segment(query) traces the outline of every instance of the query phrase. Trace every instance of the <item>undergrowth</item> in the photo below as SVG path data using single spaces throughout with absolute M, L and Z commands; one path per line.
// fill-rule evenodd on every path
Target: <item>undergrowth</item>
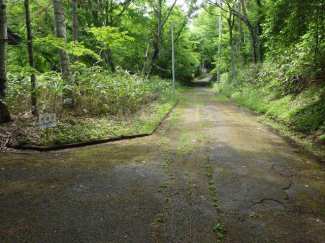
M 223 74 L 220 83 L 214 85 L 213 89 L 217 92 L 237 101 L 239 105 L 247 107 L 260 114 L 286 127 L 290 131 L 294 133 L 301 138 L 312 138 L 316 144 L 325 145 L 325 85 L 316 77 L 304 77 L 288 72 L 286 68 L 269 62 L 261 65 L 255 65 L 249 66 L 244 69 L 234 78 L 227 73 Z
M 6 124 L 0 128 L 0 134 L 6 134 L 6 144 L 15 145 L 56 145 L 97 140 L 126 136 L 152 133 L 177 101 L 177 97 L 172 92 L 170 80 L 166 80 L 155 77 L 148 79 L 143 78 L 136 75 L 132 75 L 125 71 L 121 70 L 113 74 L 98 67 L 88 68 L 80 64 L 74 66 L 74 78 L 75 84 L 71 86 L 67 85 L 56 72 L 52 72 L 36 75 L 38 87 L 37 92 L 39 114 L 52 113 L 57 113 L 57 127 L 50 129 L 50 140 L 46 139 L 45 131 L 38 129 L 37 119 L 31 115 L 29 100 L 30 88 L 29 78 L 25 73 L 19 74 L 12 69 L 8 76 L 8 99 L 7 104 L 11 111 L 14 122 Z M 64 109 L 64 93 L 66 89 L 71 89 L 74 106 L 70 109 Z

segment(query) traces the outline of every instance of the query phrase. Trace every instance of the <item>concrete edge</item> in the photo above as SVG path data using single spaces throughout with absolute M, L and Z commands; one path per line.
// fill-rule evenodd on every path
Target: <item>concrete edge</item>
M 66 144 L 50 146 L 27 146 L 21 145 L 23 146 L 9 146 L 7 147 L 12 148 L 22 150 L 30 150 L 42 152 L 54 151 L 72 148 L 82 147 L 99 144 L 124 140 L 134 139 L 137 138 L 146 137 L 154 134 L 165 120 L 169 117 L 173 109 L 177 106 L 179 102 L 177 101 L 164 116 L 161 120 L 156 126 L 153 130 L 153 131 L 149 133 L 130 135 L 123 135 L 119 137 L 105 139 L 88 141 L 78 143 Z

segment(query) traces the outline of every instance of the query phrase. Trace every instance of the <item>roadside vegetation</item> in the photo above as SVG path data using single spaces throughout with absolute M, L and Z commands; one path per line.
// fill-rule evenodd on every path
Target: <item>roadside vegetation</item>
M 283 134 L 292 138 L 309 150 L 314 150 L 319 155 L 324 157 L 325 137 L 325 39 L 325 18 L 324 11 L 325 1 L 287 1 L 283 0 L 273 1 L 263 0 L 249 1 L 224 0 L 206 5 L 205 11 L 199 14 L 194 22 L 194 32 L 202 44 L 200 50 L 203 61 L 216 64 L 212 71 L 215 81 L 213 89 L 217 92 L 237 101 L 239 105 L 246 107 L 262 115 L 260 120 L 278 130 Z M 215 28 L 220 30 L 220 35 L 216 34 Z
M 199 55 L 194 49 L 196 44 L 190 41 L 190 29 L 186 26 L 196 7 L 195 1 L 188 3 L 187 11 L 183 11 L 182 6 L 161 1 L 159 5 L 155 1 L 137 2 L 127 0 L 122 3 L 118 1 L 43 0 L 39 1 L 18 0 L 10 1 L 1 0 L 0 5 L 3 6 L 1 14 L 0 39 L 9 39 L 8 43 L 0 43 L 1 58 L 1 68 L 0 133 L 0 144 L 3 150 L 7 146 L 37 145 L 42 146 L 49 146 L 91 141 L 152 133 L 176 103 L 178 99 L 172 91 L 171 72 L 171 26 L 173 22 L 180 23 L 174 27 L 176 83 L 176 93 L 185 91 L 183 84 L 192 80 L 199 69 Z M 57 117 L 57 126 L 50 129 L 50 138 L 38 126 L 38 115 L 55 113 Z
M 38 127 L 37 121 L 29 111 L 29 79 L 27 75 L 15 73 L 9 73 L 7 93 L 9 97 L 7 101 L 8 106 L 13 109 L 12 116 L 16 122 L 4 124 L 1 128 L 1 132 L 10 135 L 10 146 L 29 145 L 58 145 L 120 137 L 152 133 L 177 101 L 171 90 L 171 80 L 164 80 L 158 77 L 153 77 L 149 79 L 130 74 L 126 71 L 120 70 L 113 74 L 98 67 L 91 70 L 86 67 L 82 67 L 74 73 L 79 83 L 74 87 L 73 94 L 74 105 L 73 109 L 64 109 L 63 99 L 64 83 L 59 73 L 51 72 L 37 75 L 38 85 L 38 111 L 42 114 L 55 112 L 58 116 L 57 127 L 50 129 L 50 140 L 47 139 L 45 131 Z
M 292 87 L 285 86 L 287 79 L 285 72 L 282 72 L 281 67 L 271 63 L 265 63 L 257 67 L 253 66 L 246 69 L 245 72 L 241 73 L 234 79 L 227 74 L 222 75 L 222 81 L 214 86 L 215 91 L 236 100 L 239 105 L 246 107 L 264 116 L 259 117 L 260 121 L 265 123 L 280 131 L 284 135 L 292 138 L 306 149 L 315 151 L 319 155 L 324 157 L 325 153 L 321 151 L 325 144 L 325 90 L 322 84 L 315 80 L 309 80 L 309 83 L 299 91 L 295 88 L 291 90 Z M 255 80 L 249 84 L 244 80 Z M 258 73 L 255 69 L 258 68 Z

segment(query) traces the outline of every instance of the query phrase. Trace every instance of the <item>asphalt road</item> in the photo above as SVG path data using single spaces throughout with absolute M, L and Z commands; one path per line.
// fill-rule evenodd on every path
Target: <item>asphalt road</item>
M 22 152 L 0 154 L 0 242 L 135 242 L 139 243 L 152 242 L 277 242 L 290 243 L 325 242 L 325 172 L 313 159 L 302 153 L 266 126 L 259 124 L 255 116 L 249 114 L 225 97 L 213 93 L 210 89 L 197 87 L 190 92 L 181 95 L 179 104 L 155 135 L 148 137 L 50 153 Z

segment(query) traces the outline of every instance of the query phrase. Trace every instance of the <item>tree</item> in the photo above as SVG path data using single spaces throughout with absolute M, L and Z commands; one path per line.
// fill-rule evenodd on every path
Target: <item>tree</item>
M 6 4 L 6 0 L 0 0 L 0 123 L 3 123 L 8 122 L 11 120 L 9 111 L 7 106 L 5 103 L 5 97 L 6 97 L 5 93 L 6 83 L 6 76 L 7 68 L 6 64 L 7 54 L 7 43 L 8 39 L 7 28 L 7 23 Z
M 258 58 L 261 63 L 263 62 L 264 51 L 263 50 L 262 39 L 261 37 L 263 33 L 262 25 L 262 21 L 264 21 L 264 17 L 261 9 L 263 8 L 261 0 L 256 0 L 256 1 L 258 8 L 258 18 L 256 30 L 257 40 L 257 48 Z
M 27 36 L 29 57 L 29 61 L 30 67 L 34 69 L 35 67 L 34 57 L 33 50 L 33 40 L 31 29 L 30 11 L 29 8 L 29 0 L 25 0 L 24 2 L 26 19 Z M 32 110 L 32 114 L 36 116 L 37 114 L 37 107 L 36 88 L 36 78 L 34 73 L 32 74 L 31 75 L 31 98 Z
M 153 8 L 157 21 L 156 31 L 155 31 L 151 29 L 150 30 L 154 35 L 154 39 L 152 43 L 152 45 L 154 49 L 151 59 L 149 73 L 148 71 L 148 76 L 152 75 L 156 66 L 157 61 L 160 49 L 160 43 L 162 35 L 162 31 L 177 1 L 177 0 L 174 1 L 172 5 L 169 9 L 168 12 L 164 18 L 163 13 L 163 0 L 158 0 L 158 1 L 157 5 L 153 0 L 150 0 L 150 6 Z
M 218 69 L 217 78 L 217 82 L 220 83 L 221 79 L 221 58 L 222 42 L 221 44 L 222 38 L 222 9 L 220 6 L 219 23 L 219 35 L 218 39 L 219 37 L 218 50 Z M 222 3 L 220 3 L 221 5 L 222 7 Z
M 70 70 L 70 66 L 69 57 L 67 53 L 64 49 L 60 49 L 58 51 L 59 53 L 59 57 L 62 76 L 64 80 L 68 83 L 67 87 L 65 91 L 65 96 L 63 101 L 67 108 L 73 106 L 72 91 L 72 82 Z M 65 42 L 67 42 L 66 29 L 66 24 L 64 12 L 62 2 L 61 0 L 53 0 L 54 15 L 55 21 L 55 25 L 56 37 L 60 38 Z
M 197 47 L 196 51 L 200 53 L 201 58 L 201 62 L 205 64 L 205 67 L 209 69 L 213 69 L 213 65 L 214 57 L 215 53 L 217 53 L 218 49 L 215 43 L 218 27 L 219 21 L 219 15 L 215 13 L 217 8 L 211 8 L 209 9 L 205 9 L 206 11 L 199 13 L 193 21 L 194 28 L 191 31 L 191 39 L 197 43 Z
M 78 40 L 78 26 L 77 9 L 77 0 L 72 0 L 72 41 L 75 42 Z M 77 59 L 77 58 L 75 55 L 73 58 L 73 61 L 76 61 Z
M 223 10 L 223 11 L 234 14 L 244 22 L 247 27 L 249 31 L 250 42 L 251 46 L 251 52 L 253 63 L 257 63 L 256 53 L 255 48 L 256 44 L 254 29 L 252 24 L 248 17 L 246 7 L 244 0 L 239 0 L 240 2 L 241 8 L 243 12 L 244 13 L 242 13 L 236 9 L 235 5 L 233 6 L 231 6 L 230 2 L 229 2 L 225 0 L 221 0 L 220 4 L 219 2 L 212 3 L 214 2 L 209 2 L 217 6 Z M 224 8 L 222 5 L 223 2 L 227 7 L 228 8 Z M 238 0 L 234 0 L 235 4 L 237 1 Z
M 236 76 L 237 74 L 236 68 L 235 55 L 235 48 L 233 42 L 233 31 L 235 23 L 235 19 L 233 14 L 231 13 L 229 13 L 229 17 L 227 17 L 227 21 L 229 29 L 229 43 L 231 50 L 231 56 L 232 72 L 233 76 Z

